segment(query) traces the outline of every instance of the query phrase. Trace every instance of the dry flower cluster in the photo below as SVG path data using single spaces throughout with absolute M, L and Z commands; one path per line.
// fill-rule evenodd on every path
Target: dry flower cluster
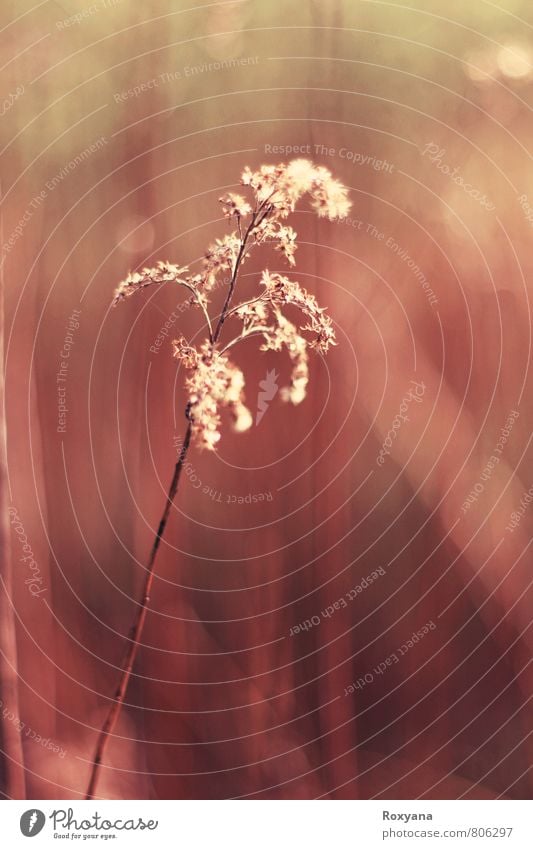
M 181 337 L 173 342 L 174 355 L 187 370 L 188 415 L 197 444 L 213 450 L 220 438 L 220 407 L 228 407 L 237 431 L 248 430 L 253 418 L 244 403 L 244 375 L 228 358 L 225 353 L 239 342 L 253 335 L 262 337 L 261 349 L 279 351 L 285 347 L 293 364 L 289 386 L 281 391 L 281 398 L 298 405 L 305 397 L 309 377 L 308 362 L 308 347 L 324 355 L 336 342 L 331 320 L 310 294 L 296 282 L 278 273 L 262 272 L 260 295 L 231 309 L 230 305 L 240 269 L 254 246 L 268 243 L 281 253 L 290 266 L 295 266 L 296 232 L 284 222 L 303 195 L 309 195 L 312 207 L 318 215 L 332 220 L 345 217 L 350 209 L 346 188 L 325 168 L 304 159 L 297 159 L 285 164 L 261 166 L 256 172 L 246 166 L 240 180 L 251 200 L 238 193 L 227 193 L 220 199 L 224 216 L 234 222 L 236 229 L 211 245 L 206 252 L 201 273 L 192 276 L 187 268 L 164 262 L 128 275 L 115 292 L 114 304 L 147 286 L 170 282 L 185 286 L 191 293 L 191 302 L 203 311 L 209 336 L 197 349 Z M 208 310 L 208 296 L 222 273 L 230 276 L 229 290 L 216 326 L 212 324 Z M 243 325 L 239 334 L 223 345 L 220 339 L 223 324 L 232 316 Z M 282 310 L 294 306 L 302 317 L 297 325 L 290 321 Z

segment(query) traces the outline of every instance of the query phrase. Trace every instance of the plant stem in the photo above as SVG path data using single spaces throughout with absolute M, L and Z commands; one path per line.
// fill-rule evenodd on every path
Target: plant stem
M 128 637 L 128 646 L 122 668 L 121 676 L 114 697 L 99 735 L 92 765 L 90 779 L 85 799 L 90 800 L 94 798 L 100 768 L 106 748 L 121 711 L 133 666 L 139 647 L 146 616 L 154 574 L 154 568 L 157 552 L 166 527 L 172 505 L 177 492 L 181 472 L 189 447 L 192 431 L 192 422 L 187 407 L 186 414 L 189 422 L 179 457 L 175 467 L 164 510 L 152 548 L 147 568 L 142 597 Z M 267 197 L 253 213 L 243 236 L 239 220 L 240 247 L 236 259 L 228 293 L 214 332 L 207 311 L 193 288 L 185 284 L 196 296 L 197 300 L 203 311 L 207 322 L 211 344 L 215 345 L 219 339 L 223 324 L 226 319 L 249 237 L 254 229 L 266 216 L 269 210 Z
M 272 207 L 270 202 L 275 190 L 271 195 L 262 201 L 262 202 L 252 215 L 248 226 L 243 237 L 240 222 L 238 222 L 240 239 L 240 248 L 236 259 L 228 293 L 212 338 L 212 343 L 215 344 L 218 340 L 224 323 L 229 314 L 229 308 L 237 281 L 240 266 L 242 262 L 248 240 L 253 230 L 258 227 L 271 211 Z
M 165 506 L 152 547 L 145 578 L 141 599 L 128 636 L 128 645 L 122 667 L 121 675 L 114 697 L 99 735 L 93 760 L 90 779 L 85 799 L 90 800 L 94 798 L 100 768 L 108 742 L 118 719 L 124 700 L 132 670 L 139 647 L 146 616 L 154 574 L 155 561 L 161 540 L 164 534 L 174 499 L 177 493 L 181 471 L 185 461 L 190 442 L 192 430 L 192 423 L 190 418 L 178 460 L 175 466 L 173 477 L 169 489 Z
M 248 238 L 254 227 L 256 222 L 256 214 L 254 214 L 244 235 L 241 239 L 241 242 L 230 284 L 229 290 L 223 306 L 223 308 L 213 336 L 213 342 L 216 343 L 218 341 L 224 322 L 226 318 L 237 280 L 239 269 L 245 250 Z

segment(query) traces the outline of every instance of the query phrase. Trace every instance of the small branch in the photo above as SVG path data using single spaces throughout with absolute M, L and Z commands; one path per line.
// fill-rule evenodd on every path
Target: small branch
M 244 307 L 249 306 L 262 300 L 266 302 L 268 299 L 268 297 L 264 291 L 258 296 L 250 300 L 242 302 L 226 312 L 226 320 L 232 315 L 236 313 L 240 309 Z
M 108 742 L 118 719 L 124 700 L 134 663 L 139 647 L 146 616 L 154 574 L 155 561 L 161 540 L 164 534 L 174 499 L 177 493 L 181 471 L 185 461 L 191 438 L 192 428 L 188 408 L 186 414 L 189 420 L 184 440 L 169 489 L 163 513 L 153 545 L 148 563 L 142 595 L 137 612 L 128 636 L 128 646 L 122 667 L 121 676 L 113 700 L 102 728 L 99 735 L 93 760 L 90 779 L 85 799 L 90 800 L 94 798 L 99 772 Z
M 228 309 L 232 298 L 236 283 L 240 266 L 243 258 L 247 242 L 252 231 L 270 214 L 271 210 L 270 199 L 275 192 L 274 190 L 269 197 L 262 201 L 253 213 L 249 224 L 244 235 L 241 239 L 241 245 L 236 260 L 234 270 L 232 276 L 228 293 L 224 303 L 223 308 L 212 339 L 213 344 L 217 342 L 220 336 L 221 331 L 228 314 Z
M 184 286 L 192 292 L 205 317 L 208 328 L 210 342 L 213 342 L 213 331 L 211 322 L 209 314 L 205 305 L 201 299 L 201 296 L 195 287 L 184 281 L 177 281 Z
M 229 290 L 224 303 L 213 337 L 213 343 L 217 342 L 221 332 L 233 294 L 237 279 L 239 269 L 245 250 L 248 239 L 255 225 L 256 215 L 254 213 L 247 229 L 241 242 L 230 284 Z
M 221 354 L 225 353 L 229 349 L 235 345 L 239 342 L 245 339 L 254 335 L 263 334 L 269 331 L 270 328 L 257 326 L 247 330 L 243 330 L 241 334 L 233 339 L 224 346 L 221 350 Z

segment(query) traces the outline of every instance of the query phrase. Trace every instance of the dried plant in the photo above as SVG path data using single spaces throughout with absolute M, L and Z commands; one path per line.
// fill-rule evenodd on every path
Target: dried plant
M 191 274 L 187 267 L 160 261 L 156 267 L 130 273 L 115 291 L 114 306 L 142 289 L 163 284 L 177 284 L 189 291 L 190 303 L 202 311 L 208 336 L 199 347 L 192 346 L 182 335 L 172 343 L 174 355 L 186 371 L 185 384 L 188 396 L 186 408 L 187 428 L 147 567 L 142 597 L 128 639 L 128 646 L 119 684 L 98 740 L 86 798 L 93 799 L 103 754 L 121 709 L 145 620 L 154 571 L 155 560 L 177 490 L 181 471 L 192 438 L 198 446 L 214 451 L 221 437 L 221 408 L 228 408 L 235 431 L 246 431 L 253 423 L 252 415 L 244 402 L 244 373 L 228 358 L 228 352 L 238 344 L 252 336 L 260 337 L 262 351 L 286 349 L 292 364 L 290 383 L 279 392 L 282 400 L 297 404 L 305 399 L 309 377 L 308 350 L 313 349 L 324 355 L 336 341 L 331 319 L 312 296 L 297 282 L 277 272 L 262 271 L 259 294 L 250 300 L 231 306 L 240 270 L 254 248 L 269 244 L 281 254 L 291 267 L 295 265 L 296 233 L 285 221 L 306 194 L 318 216 L 332 220 L 345 217 L 350 209 L 346 188 L 325 168 L 303 158 L 285 164 L 261 166 L 256 172 L 246 167 L 240 179 L 249 200 L 239 193 L 227 193 L 219 199 L 225 216 L 236 228 L 207 248 L 201 273 Z M 224 274 L 229 276 L 229 288 L 218 321 L 212 322 L 209 312 L 209 295 Z M 226 342 L 222 337 L 223 326 L 231 318 L 240 325 L 240 331 Z M 299 317 L 296 322 L 286 316 L 286 307 Z

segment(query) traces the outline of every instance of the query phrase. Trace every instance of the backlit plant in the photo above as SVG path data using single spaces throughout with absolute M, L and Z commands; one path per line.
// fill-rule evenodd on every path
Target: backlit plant
M 287 164 L 265 165 L 254 171 L 246 167 L 240 179 L 246 196 L 230 192 L 220 198 L 223 213 L 233 227 L 230 233 L 215 241 L 207 250 L 200 273 L 190 274 L 188 267 L 165 262 L 129 274 L 115 291 L 114 305 L 141 290 L 163 284 L 179 285 L 188 291 L 191 303 L 201 310 L 205 320 L 207 337 L 199 346 L 192 346 L 182 335 L 172 342 L 174 355 L 186 371 L 185 384 L 188 398 L 186 408 L 188 424 L 148 563 L 142 595 L 128 639 L 128 645 L 117 690 L 98 738 L 86 799 L 93 798 L 105 749 L 121 709 L 145 621 L 157 553 L 177 491 L 181 471 L 192 438 L 201 447 L 214 451 L 221 437 L 221 408 L 227 408 L 232 417 L 234 429 L 241 432 L 252 426 L 252 416 L 244 401 L 244 374 L 230 359 L 229 352 L 240 342 L 252 336 L 259 337 L 261 351 L 287 349 L 292 365 L 289 385 L 280 390 L 281 399 L 297 405 L 305 399 L 309 378 L 309 349 L 326 355 L 330 346 L 336 344 L 332 323 L 324 308 L 297 282 L 277 272 L 262 271 L 258 293 L 253 298 L 232 306 L 240 270 L 252 251 L 263 245 L 272 245 L 291 267 L 295 265 L 296 233 L 285 221 L 306 194 L 318 216 L 333 220 L 345 217 L 351 208 L 346 189 L 326 168 L 300 158 Z M 229 287 L 220 315 L 213 321 L 209 311 L 209 296 L 223 275 L 229 277 Z M 237 335 L 224 340 L 223 325 L 231 318 L 236 320 L 240 329 Z M 287 306 L 300 317 L 296 323 L 285 315 Z

